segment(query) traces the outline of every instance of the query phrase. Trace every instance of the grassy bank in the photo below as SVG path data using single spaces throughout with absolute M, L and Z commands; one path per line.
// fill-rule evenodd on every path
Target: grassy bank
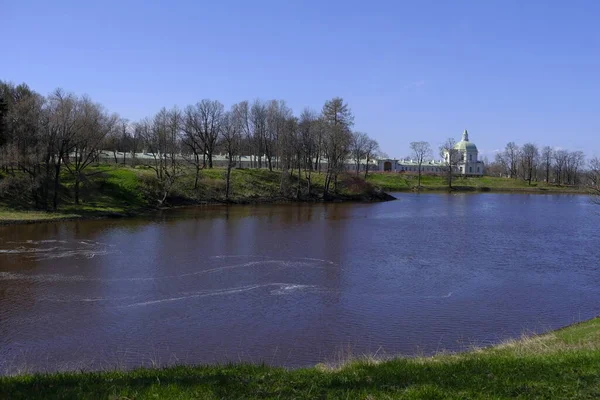
M 351 362 L 340 368 L 317 367 L 296 370 L 248 365 L 177 367 L 157 370 L 141 369 L 127 372 L 69 373 L 21 376 L 0 378 L 0 398 L 20 399 L 49 398 L 106 399 L 246 399 L 250 398 L 303 399 L 327 398 L 352 399 L 398 398 L 403 399 L 472 399 L 547 398 L 592 399 L 600 397 L 600 319 L 594 319 L 543 335 L 507 342 L 497 346 L 459 354 L 409 359 L 401 358 L 384 361 L 363 360 Z
M 4 192 L 0 197 L 0 224 L 21 223 L 66 219 L 137 215 L 149 212 L 157 208 L 157 194 L 153 192 L 154 171 L 146 167 L 131 168 L 126 166 L 102 165 L 86 169 L 87 177 L 80 189 L 80 204 L 74 204 L 73 188 L 74 182 L 70 174 L 64 173 L 60 194 L 60 208 L 54 212 L 45 212 L 32 209 L 32 200 L 27 197 L 28 192 L 17 185 L 6 185 Z M 234 169 L 231 176 L 231 191 L 228 203 L 261 203 L 295 201 L 322 201 L 324 174 L 312 174 L 310 195 L 306 190 L 307 183 L 303 175 L 300 180 L 294 174 L 282 184 L 282 175 L 280 171 L 274 171 L 251 169 Z M 201 171 L 198 186 L 194 188 L 195 175 L 193 170 L 184 170 L 171 190 L 166 206 L 192 204 L 215 203 L 225 203 L 226 170 L 216 168 Z M 337 193 L 327 199 L 331 201 L 377 201 L 387 199 L 385 194 L 363 179 L 352 174 L 344 174 L 340 179 Z M 10 177 L 0 175 L 0 184 Z M 296 189 L 299 185 L 301 189 L 299 197 Z
M 526 180 L 484 176 L 482 177 L 457 177 L 453 182 L 453 190 L 458 191 L 477 191 L 538 193 L 587 193 L 585 189 L 573 186 L 561 186 L 550 184 L 543 182 L 533 182 L 530 186 Z M 399 192 L 416 190 L 418 183 L 417 176 L 413 175 L 394 173 L 372 173 L 367 180 L 374 185 L 379 187 L 388 192 Z M 429 191 L 447 191 L 448 188 L 443 176 L 436 176 L 424 175 L 422 178 L 422 190 Z
M 133 215 L 150 209 L 150 204 L 144 197 L 139 171 L 132 168 L 118 168 L 106 166 L 100 166 L 89 169 L 90 176 L 81 186 L 81 204 L 75 204 L 72 195 L 73 180 L 69 175 L 64 174 L 61 192 L 59 210 L 48 212 L 33 209 L 31 202 L 24 193 L 16 193 L 8 191 L 0 199 L 0 224 L 38 222 L 67 219 L 90 218 Z M 9 179 L 6 175 L 3 179 Z

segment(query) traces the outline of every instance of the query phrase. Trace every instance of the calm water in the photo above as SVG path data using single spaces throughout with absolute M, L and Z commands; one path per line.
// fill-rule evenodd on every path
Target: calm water
M 92 369 L 183 363 L 212 363 L 243 360 L 297 367 L 366 353 L 411 355 L 488 344 L 523 333 L 555 328 L 600 314 L 600 207 L 592 205 L 585 196 L 490 194 L 448 195 L 401 194 L 398 201 L 376 204 L 351 204 L 211 207 L 175 210 L 152 219 L 74 222 L 0 227 L 0 374 L 39 370 Z

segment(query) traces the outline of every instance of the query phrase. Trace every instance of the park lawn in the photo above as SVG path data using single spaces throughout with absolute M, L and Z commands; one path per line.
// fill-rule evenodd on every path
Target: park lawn
M 502 399 L 524 398 L 557 399 L 594 399 L 600 397 L 600 319 L 594 319 L 542 335 L 525 337 L 488 348 L 455 354 L 444 354 L 428 357 L 376 360 L 365 358 L 347 362 L 341 367 L 318 365 L 314 367 L 292 370 L 261 365 L 181 366 L 162 369 L 139 369 L 128 371 L 40 374 L 0 378 L 0 398 L 15 399 L 243 399 L 261 398 L 282 399 L 311 399 L 320 398 L 343 399 Z
M 530 186 L 528 182 L 521 179 L 514 179 L 498 177 L 483 176 L 481 177 L 455 177 L 452 183 L 454 190 L 479 191 L 503 191 L 526 192 L 548 192 L 581 193 L 586 192 L 579 188 L 571 186 L 562 186 L 547 184 L 543 182 L 533 182 Z M 412 174 L 394 173 L 379 173 L 375 172 L 368 175 L 367 181 L 374 185 L 391 192 L 396 191 L 407 191 L 416 189 L 418 185 L 418 177 Z M 421 180 L 421 185 L 424 190 L 448 190 L 448 187 L 443 176 L 435 175 L 422 175 Z

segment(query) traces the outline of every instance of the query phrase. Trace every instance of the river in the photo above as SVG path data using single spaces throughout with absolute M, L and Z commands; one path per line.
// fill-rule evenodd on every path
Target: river
M 0 374 L 41 371 L 107 369 L 178 364 L 217 363 L 247 361 L 294 367 L 339 361 L 369 353 L 378 356 L 428 354 L 491 344 L 529 332 L 541 332 L 600 314 L 600 208 L 583 195 L 478 194 L 397 194 L 398 201 L 370 204 L 303 204 L 195 207 L 167 211 L 150 218 L 78 221 L 0 227 Z

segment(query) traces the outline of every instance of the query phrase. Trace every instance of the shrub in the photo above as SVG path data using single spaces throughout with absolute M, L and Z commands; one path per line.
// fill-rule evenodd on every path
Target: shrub
M 27 176 L 19 174 L 17 175 L 9 175 L 0 180 L 0 199 L 16 208 L 23 208 L 32 203 L 32 192 L 36 189 L 37 185 Z

